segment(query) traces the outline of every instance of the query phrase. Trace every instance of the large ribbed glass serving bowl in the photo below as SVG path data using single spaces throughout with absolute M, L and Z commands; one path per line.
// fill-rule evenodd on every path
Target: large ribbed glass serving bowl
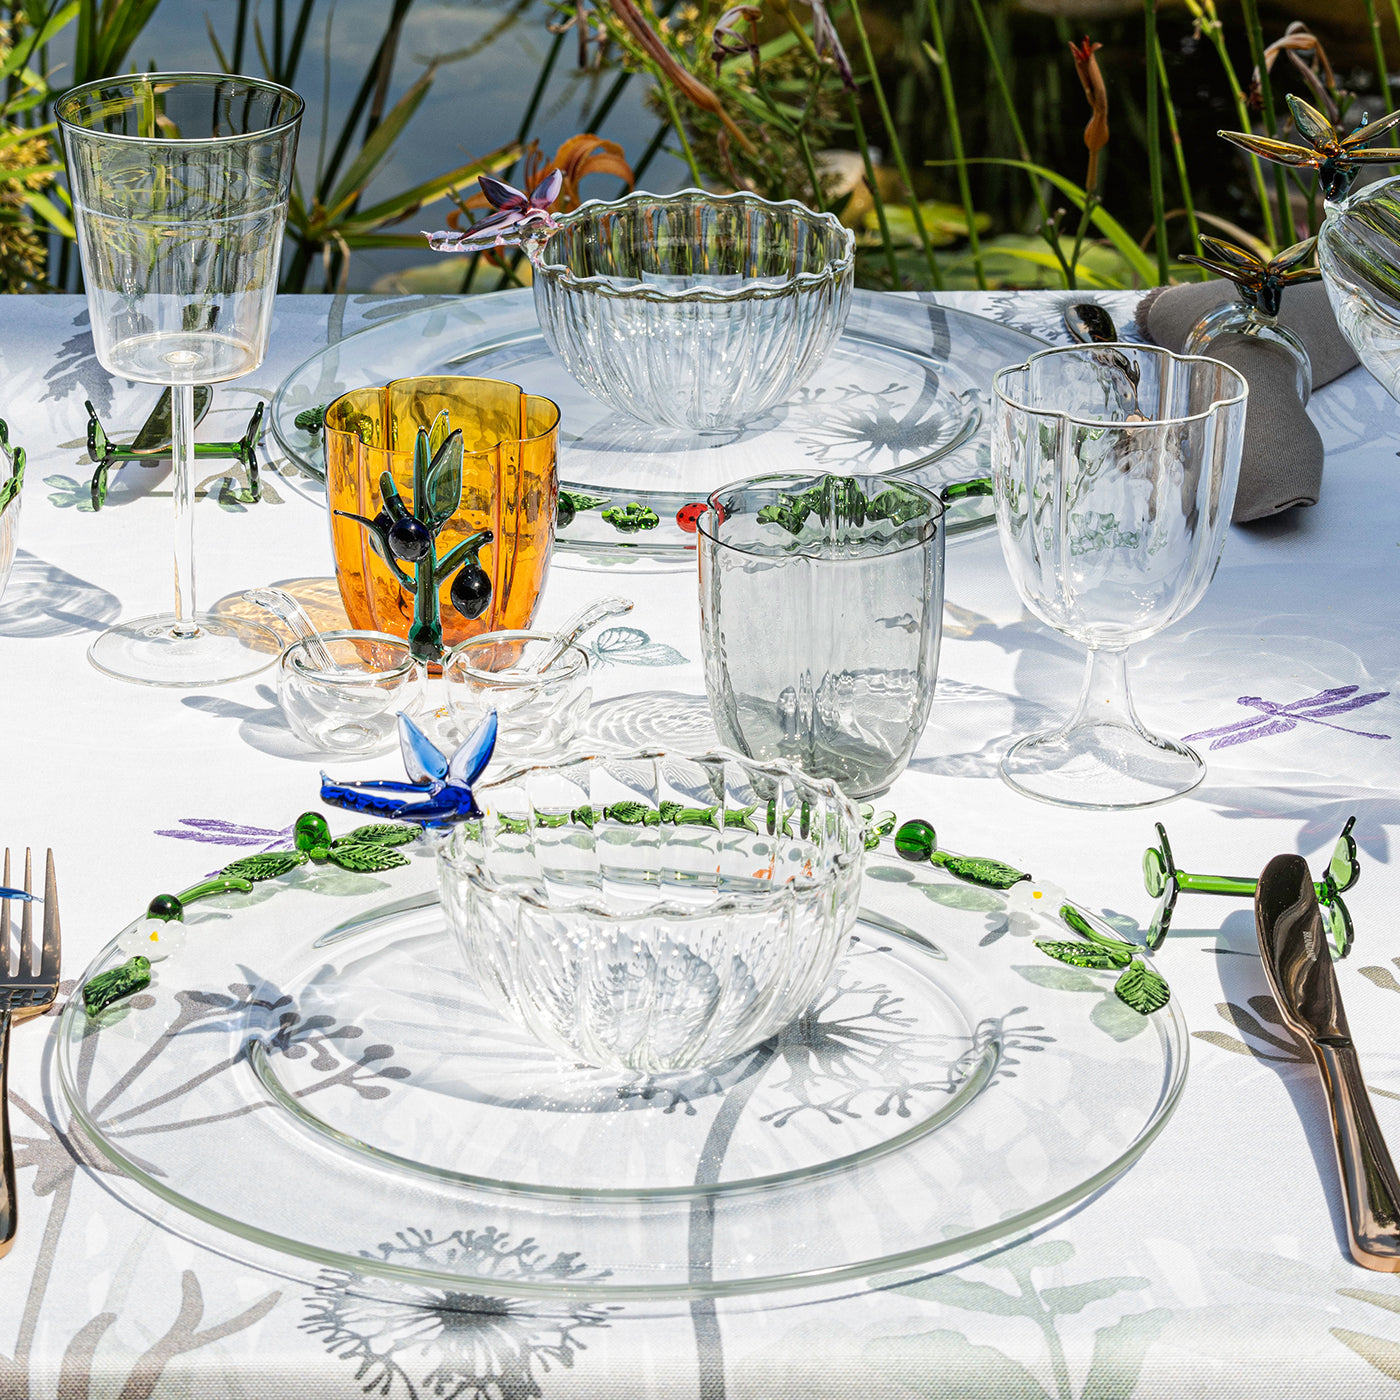
M 773 203 L 748 194 L 716 195 L 693 189 L 663 197 L 640 192 L 615 202 L 589 202 L 559 220 L 559 228 L 532 259 L 535 306 L 545 339 L 579 383 L 605 404 L 652 425 L 703 431 L 723 431 L 745 426 L 767 410 L 791 398 L 821 363 L 842 332 L 850 306 L 854 263 L 854 236 L 832 216 L 814 212 L 793 201 Z
M 856 919 L 864 845 L 862 823 L 852 803 L 831 783 L 807 778 L 785 764 L 754 762 L 720 751 L 699 758 L 653 753 L 571 759 L 558 765 L 521 769 L 475 789 L 484 817 L 457 827 L 438 850 L 441 901 L 470 973 L 493 1005 L 562 1056 L 606 1068 L 660 1074 L 723 1062 L 767 1039 L 803 1012 L 827 980 Z

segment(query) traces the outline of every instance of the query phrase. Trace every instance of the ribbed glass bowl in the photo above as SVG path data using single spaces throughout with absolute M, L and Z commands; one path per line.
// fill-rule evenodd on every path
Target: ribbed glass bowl
M 696 758 L 657 753 L 575 758 L 553 766 L 521 769 L 475 789 L 484 817 L 457 827 L 438 850 L 441 902 L 471 975 L 496 1008 L 566 1058 L 607 1068 L 662 1074 L 722 1062 L 764 1041 L 802 1013 L 828 978 L 857 917 L 864 830 L 855 806 L 831 783 L 807 778 L 783 763 L 757 763 L 721 751 Z
M 605 404 L 652 425 L 706 431 L 737 429 L 793 395 L 818 367 L 842 332 L 850 308 L 854 261 L 854 236 L 831 215 L 816 213 L 793 201 L 773 203 L 748 194 L 715 195 L 693 189 L 665 197 L 639 192 L 612 203 L 591 201 L 559 220 L 559 226 L 532 261 L 535 307 L 545 339 L 579 383 Z

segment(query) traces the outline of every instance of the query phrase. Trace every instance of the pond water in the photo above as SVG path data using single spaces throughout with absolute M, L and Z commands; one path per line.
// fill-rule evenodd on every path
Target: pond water
M 401 96 L 435 58 L 441 61 L 432 87 L 366 195 L 366 204 L 385 198 L 512 142 L 552 42 L 546 7 L 535 0 L 476 4 L 468 0 L 420 0 L 408 11 L 396 57 L 390 102 Z M 363 77 L 374 58 L 390 13 L 388 0 L 323 0 L 316 5 L 294 86 L 307 102 L 297 166 L 304 189 L 314 184 L 319 146 L 333 149 Z M 127 67 L 208 71 L 218 66 L 209 38 L 212 27 L 225 53 L 232 54 L 237 0 L 165 0 L 133 48 Z M 579 73 L 571 33 L 554 68 L 532 130 L 547 158 L 568 137 L 581 131 L 614 79 L 612 74 Z M 415 268 L 452 263 L 458 280 L 466 262 L 422 250 L 359 249 L 350 261 L 349 289 L 363 291 Z M 634 164 L 657 131 L 658 119 L 644 106 L 645 80 L 634 78 L 595 133 L 620 143 Z M 640 184 L 663 193 L 690 183 L 683 163 L 663 150 L 655 154 Z M 450 205 L 441 200 L 393 229 L 395 233 L 442 227 Z M 586 196 L 610 198 L 620 191 L 618 179 L 596 175 L 583 183 Z M 242 70 L 257 77 L 263 73 L 250 25 Z M 273 4 L 266 0 L 256 14 L 270 44 Z M 299 5 L 286 4 L 289 31 Z M 314 274 L 306 290 L 322 290 Z M 415 291 L 427 287 L 410 278 Z

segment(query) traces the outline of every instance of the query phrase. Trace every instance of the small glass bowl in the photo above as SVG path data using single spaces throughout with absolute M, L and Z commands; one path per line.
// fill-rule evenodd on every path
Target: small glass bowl
M 299 739 L 320 751 L 342 755 L 368 755 L 385 750 L 397 741 L 397 712 L 413 710 L 422 693 L 422 673 L 405 640 L 372 631 L 338 630 L 317 634 L 336 669 L 324 669 L 324 658 L 317 658 L 312 638 L 295 642 L 282 653 L 278 671 L 278 699 L 285 718 Z
M 599 400 L 648 424 L 703 431 L 724 431 L 744 427 L 765 410 L 790 398 L 820 365 L 842 332 L 851 305 L 855 237 L 831 215 L 817 213 L 793 201 L 774 203 L 746 193 L 719 196 L 691 188 L 665 197 L 639 192 L 614 202 L 589 201 L 565 217 L 532 261 L 535 308 L 545 339 L 577 381 Z
M 443 683 L 450 712 L 461 734 L 467 734 L 494 708 L 499 719 L 495 756 L 514 760 L 540 758 L 561 750 L 573 737 L 592 697 L 587 681 L 589 665 L 586 652 L 573 645 L 542 674 L 531 670 L 555 639 L 552 633 L 522 630 L 502 630 L 484 634 L 461 643 L 444 657 L 442 668 Z
M 441 901 L 471 976 L 495 1007 L 564 1057 L 611 1069 L 663 1074 L 723 1062 L 758 1045 L 802 1013 L 822 987 L 844 949 L 857 914 L 864 848 L 859 812 L 832 783 L 807 778 L 784 763 L 757 763 L 723 751 L 695 758 L 654 752 L 572 758 L 558 765 L 520 769 L 474 789 L 484 817 L 455 828 L 438 850 Z

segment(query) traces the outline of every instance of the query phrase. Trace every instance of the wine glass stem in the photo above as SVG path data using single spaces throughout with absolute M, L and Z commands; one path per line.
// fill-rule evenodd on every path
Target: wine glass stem
M 1084 725 L 1118 725 L 1140 731 L 1142 727 L 1132 704 L 1126 670 L 1126 648 L 1092 647 L 1088 649 L 1087 663 L 1079 700 L 1074 715 L 1064 728 L 1071 729 Z
M 192 384 L 179 384 L 172 388 L 172 473 L 175 519 L 174 571 L 176 621 L 172 630 L 176 636 L 191 637 L 198 635 L 199 630 L 195 620 L 194 525 L 193 505 L 194 479 L 194 401 Z

